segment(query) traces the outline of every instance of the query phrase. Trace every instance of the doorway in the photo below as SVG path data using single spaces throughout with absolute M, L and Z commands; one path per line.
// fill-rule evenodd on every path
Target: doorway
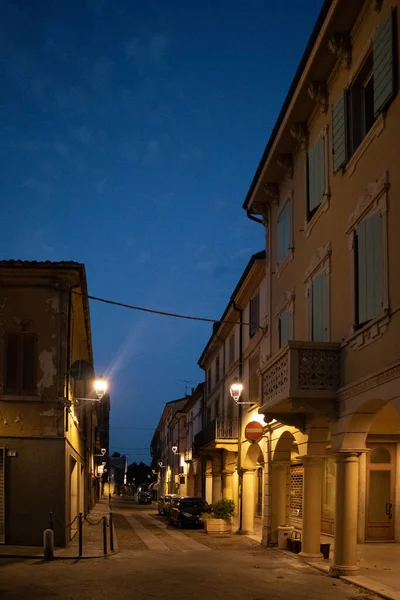
M 394 540 L 395 524 L 395 492 L 396 444 L 377 444 L 367 444 L 370 451 L 367 455 L 367 490 L 366 499 L 367 503 L 366 510 L 366 541 L 389 541 Z

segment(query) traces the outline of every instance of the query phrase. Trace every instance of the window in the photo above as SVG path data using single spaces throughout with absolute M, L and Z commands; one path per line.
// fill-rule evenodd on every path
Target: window
M 249 373 L 249 387 L 248 400 L 253 403 L 258 404 L 259 402 L 259 378 L 258 374 L 259 362 L 259 356 L 257 355 L 250 358 L 248 363 Z
M 219 381 L 220 377 L 220 357 L 218 356 L 216 357 L 215 370 L 215 379 L 216 383 Z
M 249 315 L 250 315 L 249 332 L 250 337 L 253 337 L 257 333 L 259 326 L 259 294 L 258 294 L 250 300 Z
M 307 209 L 308 221 L 310 219 L 324 200 L 325 186 L 325 141 L 323 137 L 319 137 L 309 149 L 307 153 Z
M 235 356 L 235 334 L 232 334 L 229 339 L 229 364 L 231 364 L 234 362 Z
M 4 387 L 5 393 L 22 395 L 25 394 L 36 394 L 37 390 L 37 368 L 36 345 L 37 338 L 35 334 L 21 333 L 8 333 L 5 339 L 5 378 Z
M 284 311 L 279 318 L 279 348 L 284 347 L 291 338 L 292 340 L 292 313 L 289 311 Z
M 376 212 L 374 215 L 366 219 L 359 224 L 354 234 L 355 287 L 355 304 L 356 328 L 381 315 L 383 311 L 383 261 L 382 238 L 382 230 L 381 215 Z
M 311 341 L 322 342 L 328 341 L 328 282 L 326 272 L 321 272 L 312 279 L 308 292 L 309 330 L 309 338 Z
M 291 203 L 287 202 L 280 214 L 278 220 L 277 234 L 278 242 L 277 257 L 279 265 L 283 263 L 289 252 L 291 248 Z
M 386 110 L 395 93 L 394 57 L 396 53 L 394 46 L 394 12 L 391 12 L 378 28 L 373 43 L 372 47 L 351 86 L 343 92 L 333 105 L 332 110 L 333 160 L 333 169 L 335 173 L 346 164 L 348 159 L 356 150 L 371 128 L 378 114 Z
M 211 389 L 211 367 L 208 371 L 207 378 L 207 386 L 209 392 Z

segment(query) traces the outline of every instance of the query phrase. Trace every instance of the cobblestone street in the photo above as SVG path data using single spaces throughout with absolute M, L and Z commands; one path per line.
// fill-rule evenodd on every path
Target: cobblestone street
M 179 530 L 168 526 L 165 518 L 158 516 L 154 507 L 136 505 L 129 499 L 113 500 L 114 522 L 119 552 L 106 558 L 83 560 L 68 560 L 63 558 L 47 563 L 41 560 L 0 559 L 0 599 L 6 600 L 59 598 L 63 600 L 105 600 L 161 598 L 168 599 L 202 599 L 291 600 L 376 600 L 376 596 L 339 580 L 335 580 L 302 563 L 296 558 L 273 549 L 266 549 L 250 538 L 233 534 L 225 537 L 209 536 L 202 530 Z

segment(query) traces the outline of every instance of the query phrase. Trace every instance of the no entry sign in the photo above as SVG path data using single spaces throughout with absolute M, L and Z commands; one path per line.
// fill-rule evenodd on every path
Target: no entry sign
M 245 428 L 245 437 L 249 440 L 254 441 L 260 441 L 263 435 L 263 428 L 262 424 L 256 421 L 252 421 L 247 424 Z

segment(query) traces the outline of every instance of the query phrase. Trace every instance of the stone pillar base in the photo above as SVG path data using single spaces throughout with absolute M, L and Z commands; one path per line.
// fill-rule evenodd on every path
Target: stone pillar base
M 300 552 L 298 555 L 300 558 L 306 561 L 317 561 L 324 560 L 322 553 L 314 553 Z
M 359 567 L 357 566 L 334 565 L 333 565 L 330 567 L 329 574 L 333 577 L 337 577 L 349 575 L 350 576 L 355 575 L 359 569 Z
M 248 529 L 238 529 L 237 532 L 238 534 L 243 535 L 253 535 L 254 533 L 255 532 Z

